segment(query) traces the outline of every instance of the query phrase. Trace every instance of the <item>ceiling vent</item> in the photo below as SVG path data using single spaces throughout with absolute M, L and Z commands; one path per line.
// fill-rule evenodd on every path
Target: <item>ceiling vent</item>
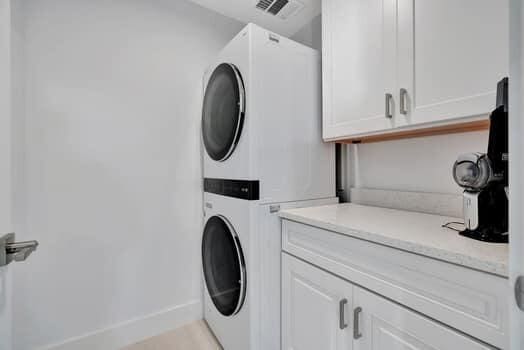
M 276 16 L 282 19 L 286 19 L 298 13 L 304 6 L 301 2 L 294 0 L 259 0 L 256 4 L 256 8 L 265 12 L 271 15 Z

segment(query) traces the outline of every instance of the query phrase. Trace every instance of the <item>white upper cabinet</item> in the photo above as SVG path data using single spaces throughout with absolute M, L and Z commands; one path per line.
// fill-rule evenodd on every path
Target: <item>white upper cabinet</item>
M 398 0 L 398 89 L 395 97 L 404 100 L 407 121 L 417 124 L 484 115 L 495 108 L 497 82 L 508 74 L 509 54 L 508 0 Z M 404 96 L 400 96 L 400 89 L 405 89 Z
M 340 136 L 388 129 L 393 126 L 393 119 L 385 117 L 385 93 L 392 93 L 395 88 L 395 47 L 395 0 L 322 0 L 323 40 L 323 139 L 336 138 Z
M 392 132 L 486 119 L 488 113 L 494 108 L 496 83 L 508 73 L 508 0 L 322 0 L 323 22 L 323 134 L 324 140 L 335 140 L 355 138 Z

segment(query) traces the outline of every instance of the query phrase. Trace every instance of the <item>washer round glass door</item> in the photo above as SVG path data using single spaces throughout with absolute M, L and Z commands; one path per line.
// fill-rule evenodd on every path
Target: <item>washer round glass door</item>
M 239 140 L 242 130 L 244 116 L 245 100 L 245 95 L 244 88 L 241 76 L 238 70 L 234 65 L 226 63 L 222 63 L 215 68 L 208 82 L 204 96 L 202 116 L 202 131 L 204 146 L 209 156 L 216 161 L 224 161 L 232 154 Z
M 239 312 L 245 299 L 246 289 L 246 272 L 244 258 L 238 237 L 230 223 L 223 216 L 212 216 L 207 222 L 204 229 L 202 244 L 202 253 L 204 277 L 208 292 L 215 306 L 222 315 L 227 316 L 231 316 Z

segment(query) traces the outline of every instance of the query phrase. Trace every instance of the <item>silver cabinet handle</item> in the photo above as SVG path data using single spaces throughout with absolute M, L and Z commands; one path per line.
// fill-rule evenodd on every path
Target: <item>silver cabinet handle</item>
M 519 276 L 516 281 L 515 286 L 515 296 L 517 305 L 523 312 L 524 310 L 524 276 Z
M 405 115 L 409 114 L 408 113 L 406 105 L 408 94 L 407 90 L 405 88 L 401 88 L 400 91 L 400 109 L 400 114 Z
M 392 94 L 388 93 L 386 93 L 385 96 L 385 117 L 389 119 L 393 118 L 393 116 L 391 112 L 391 103 L 393 98 Z
M 362 337 L 362 333 L 360 331 L 359 320 L 359 316 L 362 311 L 362 307 L 358 307 L 354 309 L 353 320 L 353 337 L 355 340 L 360 338 Z
M 348 299 L 341 299 L 339 303 L 339 328 L 342 330 L 348 327 L 348 325 L 345 321 L 345 307 L 348 301 L 346 300 Z

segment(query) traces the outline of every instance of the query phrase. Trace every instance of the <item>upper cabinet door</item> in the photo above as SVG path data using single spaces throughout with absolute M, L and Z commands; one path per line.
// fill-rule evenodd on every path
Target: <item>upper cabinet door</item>
M 282 257 L 282 350 L 352 350 L 352 343 L 351 311 L 352 307 L 352 285 L 330 274 L 288 255 L 283 252 Z
M 403 104 L 407 113 L 403 114 L 401 107 L 399 118 L 405 118 L 404 122 L 416 124 L 454 119 L 458 121 L 462 118 L 484 116 L 495 108 L 497 82 L 508 74 L 508 36 L 508 27 L 509 5 L 507 0 L 398 0 L 398 86 L 395 95 L 399 102 L 399 108 Z M 400 89 L 405 89 L 403 94 Z
M 386 94 L 390 93 L 392 98 L 396 87 L 396 0 L 322 0 L 323 26 L 323 139 L 328 140 L 343 138 L 348 135 L 353 135 L 389 129 L 394 125 L 394 99 L 389 100 L 390 118 L 386 114 Z

